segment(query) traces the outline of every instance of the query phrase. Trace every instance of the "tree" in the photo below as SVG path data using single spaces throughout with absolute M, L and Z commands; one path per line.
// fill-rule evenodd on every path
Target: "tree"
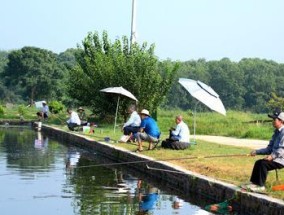
M 243 70 L 245 79 L 244 82 L 246 88 L 246 92 L 244 96 L 246 104 L 247 109 L 257 112 L 257 113 L 266 112 L 268 111 L 267 104 L 270 98 L 271 92 L 277 92 L 276 80 L 277 80 L 275 75 L 278 68 L 277 64 L 274 62 L 265 60 L 261 60 L 256 58 L 257 59 L 242 59 L 239 63 L 241 69 Z
M 278 109 L 283 110 L 284 110 L 284 99 L 283 97 L 279 97 L 275 94 L 277 93 L 271 93 L 271 98 L 268 102 L 267 105 L 269 109 L 274 110 Z
M 29 98 L 30 103 L 33 103 L 34 99 L 49 99 L 52 97 L 52 93 L 55 92 L 58 86 L 58 83 L 62 77 L 62 70 L 59 65 L 56 59 L 56 55 L 50 51 L 34 47 L 25 47 L 20 50 L 12 51 L 8 56 L 8 63 L 3 73 L 4 78 L 6 86 L 10 89 L 16 88 L 20 88 L 22 95 Z
M 143 43 L 141 47 L 136 43 L 130 45 L 128 38 L 124 36 L 120 39 L 116 39 L 114 43 L 110 42 L 107 32 L 104 31 L 101 40 L 97 32 L 93 33 L 89 33 L 82 43 L 83 47 L 79 47 L 79 51 L 76 56 L 77 66 L 71 70 L 69 90 L 70 94 L 75 98 L 81 101 L 82 105 L 92 106 L 95 113 L 108 114 L 115 112 L 115 106 L 117 97 L 113 96 L 108 96 L 99 92 L 99 90 L 107 87 L 122 86 L 134 94 L 139 101 L 139 107 L 148 109 L 152 111 L 156 110 L 159 105 L 164 99 L 171 85 L 178 68 L 177 64 L 171 65 L 167 62 L 159 62 L 157 58 L 154 54 L 154 44 L 148 48 L 147 43 Z M 121 114 L 125 113 L 125 109 L 129 102 L 129 99 L 122 99 L 120 104 L 122 108 L 120 111 Z
M 174 81 L 175 84 L 173 84 L 167 96 L 167 100 L 165 104 L 164 103 L 164 107 L 170 108 L 174 107 L 175 108 L 180 108 L 184 110 L 189 109 L 189 108 L 194 109 L 194 103 L 195 105 L 194 100 L 184 88 L 179 84 L 178 83 L 178 79 L 182 77 L 183 78 L 187 78 L 197 80 L 201 80 L 206 83 L 208 82 L 210 76 L 208 72 L 208 64 L 204 59 L 200 59 L 196 61 L 188 61 L 181 63 L 179 68 L 177 72 L 178 75 Z
M 244 80 L 244 75 L 242 71 L 238 67 L 237 63 L 231 62 L 228 58 L 224 58 L 219 61 L 209 61 L 209 67 L 210 79 L 208 84 L 218 93 L 225 107 L 230 109 L 241 110 L 245 102 L 243 98 L 245 93 Z

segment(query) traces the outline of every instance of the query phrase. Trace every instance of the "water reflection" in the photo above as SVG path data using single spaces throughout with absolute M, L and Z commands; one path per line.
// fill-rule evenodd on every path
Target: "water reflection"
M 1 214 L 59 214 L 148 214 L 209 214 L 196 206 L 192 205 L 178 196 L 170 194 L 156 184 L 148 181 L 142 176 L 130 171 L 125 166 L 109 166 L 103 165 L 110 162 L 110 161 L 96 153 L 91 153 L 81 149 L 68 145 L 60 144 L 59 142 L 47 137 L 42 133 L 26 129 L 6 129 L 0 128 L 0 172 L 1 181 L 4 186 L 1 186 L 0 207 Z
M 154 209 L 155 205 L 156 204 L 159 197 L 159 190 L 155 187 L 153 185 L 149 184 L 146 185 L 146 188 L 142 189 L 142 180 L 138 180 L 137 183 L 138 194 L 139 204 L 139 210 L 138 214 L 140 215 L 147 214 Z
M 42 135 L 42 133 L 41 132 L 37 132 L 37 136 L 34 142 L 34 148 L 39 150 L 46 151 L 44 150 L 48 148 L 48 137 L 46 135 Z

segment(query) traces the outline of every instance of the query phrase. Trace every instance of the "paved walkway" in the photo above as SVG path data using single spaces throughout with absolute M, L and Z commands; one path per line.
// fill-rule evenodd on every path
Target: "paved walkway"
M 253 149 L 257 149 L 266 147 L 268 145 L 269 141 L 267 140 L 262 140 L 248 139 L 244 139 L 228 137 L 219 136 L 201 135 L 196 135 L 195 137 L 197 141 L 200 140 L 221 144 L 235 146 L 245 147 Z M 191 138 L 193 139 L 194 137 L 192 134 Z

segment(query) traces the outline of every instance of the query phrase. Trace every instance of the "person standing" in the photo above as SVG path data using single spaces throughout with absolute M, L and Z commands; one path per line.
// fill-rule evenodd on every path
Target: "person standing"
M 159 139 L 160 135 L 160 131 L 158 126 L 156 122 L 150 115 L 148 110 L 144 109 L 140 112 L 141 119 L 142 119 L 140 127 L 140 131 L 137 133 L 138 149 L 137 148 L 136 152 L 142 152 L 143 150 L 143 145 L 142 141 L 147 141 L 149 142 L 149 146 L 148 148 L 149 150 L 153 149 L 153 142 L 157 142 Z
M 81 121 L 77 113 L 77 112 L 71 110 L 73 109 L 67 109 L 67 113 L 71 116 L 70 117 L 67 121 L 67 125 L 69 129 L 69 130 L 74 131 L 74 128 L 79 126 L 81 125 Z
M 169 135 L 170 140 L 176 141 L 189 143 L 190 141 L 190 131 L 186 123 L 185 124 L 181 115 L 177 115 L 175 119 L 176 124 L 176 128 L 171 128 L 170 131 L 170 137 Z
M 284 112 L 275 112 L 271 115 L 267 116 L 273 119 L 272 125 L 275 129 L 271 139 L 267 147 L 260 149 L 251 151 L 250 156 L 261 155 L 267 155 L 265 158 L 257 160 L 254 165 L 251 176 L 250 180 L 251 184 L 243 186 L 244 188 L 254 192 L 260 192 L 265 191 L 265 184 L 267 177 L 269 171 L 277 169 L 280 169 L 284 167 Z

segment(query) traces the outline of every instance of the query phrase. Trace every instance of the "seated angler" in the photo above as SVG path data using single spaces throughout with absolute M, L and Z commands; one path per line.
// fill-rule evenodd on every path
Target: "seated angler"
M 190 141 L 190 131 L 186 123 L 185 124 L 181 115 L 177 115 L 175 119 L 176 124 L 176 128 L 171 128 L 170 130 L 170 134 L 169 139 L 174 141 L 185 142 L 189 143 Z
M 255 192 L 262 192 L 266 190 L 265 185 L 267 178 L 268 172 L 272 170 L 284 168 L 284 112 L 275 111 L 272 115 L 267 116 L 273 119 L 272 124 L 275 129 L 270 141 L 266 148 L 251 151 L 251 156 L 260 155 L 266 155 L 265 157 L 256 161 L 254 165 L 250 179 L 251 184 L 247 185 L 243 185 L 242 188 Z
M 124 125 L 123 124 L 122 130 L 124 134 L 124 135 L 128 136 L 132 134 L 135 137 L 137 137 L 137 132 L 139 131 L 141 122 L 141 119 L 139 115 L 136 110 L 136 106 L 134 105 L 130 105 L 128 109 L 128 113 L 130 114 L 130 117 Z
M 67 121 L 67 125 L 69 129 L 69 130 L 74 131 L 74 128 L 79 126 L 81 125 L 81 121 L 77 113 L 77 112 L 71 110 L 73 109 L 67 109 L 67 113 L 71 116 L 70 117 Z
M 179 115 L 175 117 L 176 126 L 175 128 L 171 128 L 170 131 L 169 138 L 163 141 L 162 142 L 162 147 L 164 148 L 168 148 L 178 150 L 183 150 L 189 147 L 190 143 L 190 131 L 187 125 L 183 120 L 181 115 Z
M 148 149 L 150 150 L 154 148 L 153 145 L 153 143 L 157 143 L 159 141 L 160 135 L 160 131 L 158 126 L 156 122 L 150 115 L 148 110 L 144 109 L 143 109 L 140 114 L 142 119 L 140 127 L 140 132 L 137 133 L 138 148 L 135 152 L 139 152 L 143 151 L 143 147 L 142 142 L 143 140 L 149 142 L 149 146 Z
M 78 113 L 78 115 L 81 121 L 81 125 L 84 126 L 88 124 L 86 115 L 85 110 L 81 107 L 79 107 L 77 111 Z

